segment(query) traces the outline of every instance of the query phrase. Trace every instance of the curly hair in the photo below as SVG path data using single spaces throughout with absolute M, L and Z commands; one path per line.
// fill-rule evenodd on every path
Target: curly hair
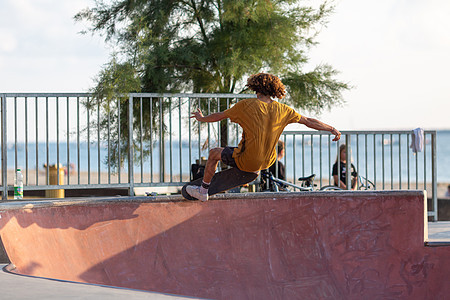
M 247 85 L 246 86 L 257 93 L 274 97 L 281 99 L 285 96 L 286 93 L 284 85 L 278 77 L 274 75 L 266 73 L 259 73 L 250 76 L 247 81 Z

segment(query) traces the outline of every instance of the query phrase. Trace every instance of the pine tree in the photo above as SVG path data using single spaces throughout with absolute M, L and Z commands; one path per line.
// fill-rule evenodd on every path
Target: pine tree
M 318 112 L 343 102 L 341 91 L 351 88 L 348 84 L 335 79 L 338 72 L 328 65 L 319 65 L 311 71 L 303 70 L 308 62 L 307 52 L 316 44 L 315 39 L 319 28 L 326 24 L 327 18 L 334 9 L 326 1 L 317 8 L 302 5 L 301 1 L 282 0 L 120 0 L 109 2 L 96 1 L 96 7 L 83 10 L 74 17 L 79 21 L 87 21 L 92 25 L 87 31 L 103 35 L 106 41 L 114 45 L 115 51 L 110 62 L 99 73 L 93 90 L 94 100 L 106 103 L 118 95 L 133 92 L 188 92 L 211 93 L 240 93 L 245 91 L 245 84 L 248 76 L 262 71 L 272 73 L 280 77 L 287 87 L 288 95 L 283 101 L 297 109 L 305 109 Z M 123 141 L 128 133 L 123 130 Z M 156 103 L 153 111 L 159 111 Z M 145 123 L 147 129 L 151 124 Z M 224 129 L 222 137 L 226 138 Z

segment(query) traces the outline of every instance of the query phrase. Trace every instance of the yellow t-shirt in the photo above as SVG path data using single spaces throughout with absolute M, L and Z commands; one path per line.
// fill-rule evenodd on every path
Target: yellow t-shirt
M 251 172 L 255 172 L 269 167 L 276 161 L 276 145 L 281 134 L 286 126 L 291 123 L 300 122 L 301 116 L 295 110 L 284 104 L 274 101 L 268 104 L 256 98 L 251 98 L 240 101 L 230 108 L 223 112 L 231 121 L 239 124 L 243 129 L 243 136 L 237 148 L 233 153 L 233 157 L 240 170 Z

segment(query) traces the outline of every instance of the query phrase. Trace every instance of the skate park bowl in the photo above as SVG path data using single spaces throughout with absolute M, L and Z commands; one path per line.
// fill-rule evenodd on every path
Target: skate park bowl
M 177 196 L 95 198 L 70 200 L 60 199 L 36 201 L 6 202 L 0 204 L 0 234 L 10 261 L 9 269 L 18 274 L 151 291 L 193 297 L 212 299 L 445 299 L 450 293 L 450 247 L 430 247 L 427 243 L 427 220 L 425 192 L 421 191 L 334 191 L 327 192 L 224 194 L 213 196 L 209 202 L 186 201 Z

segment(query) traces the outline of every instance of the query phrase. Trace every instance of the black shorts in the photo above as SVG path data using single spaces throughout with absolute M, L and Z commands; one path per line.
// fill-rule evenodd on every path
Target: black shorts
M 227 165 L 231 167 L 233 167 L 238 168 L 234 159 L 232 156 L 233 156 L 233 151 L 238 147 L 225 147 L 222 152 L 221 155 L 221 161 Z

